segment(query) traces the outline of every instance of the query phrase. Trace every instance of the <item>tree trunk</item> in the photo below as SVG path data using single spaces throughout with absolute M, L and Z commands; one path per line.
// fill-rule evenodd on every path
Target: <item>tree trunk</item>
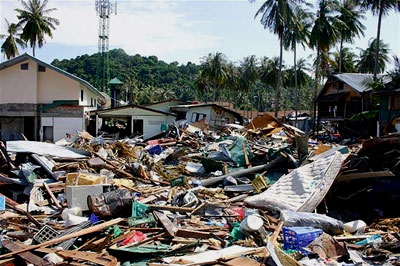
M 313 100 L 314 104 L 313 109 L 313 134 L 315 134 L 316 128 L 317 106 L 316 101 L 319 82 L 319 76 L 320 54 L 320 50 L 318 46 L 317 51 L 316 69 L 315 76 L 315 82 Z
M 342 52 L 343 48 L 343 38 L 340 39 L 339 55 L 339 71 L 337 72 L 341 73 L 342 71 L 342 54 L 343 50 Z
M 297 118 L 298 114 L 299 102 L 299 91 L 298 84 L 297 69 L 297 65 L 296 42 L 294 45 L 294 65 L 295 73 L 294 71 L 295 79 L 295 86 L 296 96 L 295 113 L 295 125 L 297 128 L 297 122 L 298 124 Z
M 374 73 L 374 80 L 376 80 L 377 76 L 378 65 L 379 53 L 380 34 L 381 28 L 381 22 L 383 13 L 382 0 L 379 1 L 379 5 L 380 11 L 379 9 L 378 23 L 377 34 L 375 52 L 375 56 Z
M 275 104 L 275 117 L 278 118 L 279 105 L 280 95 L 281 77 L 282 72 L 283 50 L 283 38 L 281 35 L 280 40 L 280 60 L 278 78 L 276 91 Z
M 35 57 L 35 48 L 36 44 L 34 42 L 32 47 L 33 49 L 33 57 Z

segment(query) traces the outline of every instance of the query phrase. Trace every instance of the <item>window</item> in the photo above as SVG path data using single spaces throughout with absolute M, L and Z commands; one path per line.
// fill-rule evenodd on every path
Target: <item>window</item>
M 94 101 L 94 107 L 97 107 L 97 102 L 95 98 Z
M 191 122 L 196 122 L 204 118 L 206 118 L 206 114 L 194 112 L 192 113 Z
M 41 72 L 45 72 L 46 71 L 46 67 L 42 65 L 38 65 L 38 71 Z
M 20 67 L 21 70 L 28 70 L 29 64 L 27 63 L 23 63 L 25 64 L 21 64 Z
M 160 125 L 164 124 L 164 121 L 148 121 L 148 125 Z
M 93 107 L 94 106 L 93 103 L 93 98 L 91 98 L 91 106 Z
M 81 93 L 80 96 L 82 102 L 84 99 L 84 92 L 85 91 L 81 90 Z

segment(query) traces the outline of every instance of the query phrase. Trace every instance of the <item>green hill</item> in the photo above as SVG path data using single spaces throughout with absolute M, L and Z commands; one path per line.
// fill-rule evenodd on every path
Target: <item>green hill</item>
M 177 61 L 169 64 L 159 59 L 155 56 L 144 57 L 137 54 L 132 56 L 125 53 L 124 49 L 115 49 L 109 51 L 110 77 L 116 77 L 125 83 L 125 87 L 129 87 L 133 91 L 132 94 L 136 91 L 143 91 L 148 90 L 150 94 L 158 91 L 160 95 L 154 97 L 159 98 L 176 97 L 182 100 L 194 100 L 196 97 L 194 87 L 194 79 L 200 68 L 201 67 L 190 62 L 185 65 L 179 65 Z M 97 54 L 79 56 L 73 59 L 68 59 L 61 60 L 55 59 L 52 64 L 91 83 L 96 86 L 96 72 L 99 54 Z M 143 103 L 147 102 L 144 98 L 137 103 Z M 149 100 L 160 100 L 153 97 Z

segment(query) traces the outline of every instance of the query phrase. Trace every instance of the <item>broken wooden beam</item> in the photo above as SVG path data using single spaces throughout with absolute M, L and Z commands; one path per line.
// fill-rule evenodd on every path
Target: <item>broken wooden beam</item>
M 106 222 L 102 223 L 70 234 L 41 243 L 36 245 L 32 245 L 23 249 L 9 253 L 1 255 L 0 254 L 0 259 L 3 258 L 9 257 L 15 255 L 28 251 L 34 250 L 39 248 L 44 247 L 68 240 L 73 238 L 78 237 L 92 233 L 104 230 L 111 226 L 119 223 L 125 219 L 121 218 L 117 218 Z

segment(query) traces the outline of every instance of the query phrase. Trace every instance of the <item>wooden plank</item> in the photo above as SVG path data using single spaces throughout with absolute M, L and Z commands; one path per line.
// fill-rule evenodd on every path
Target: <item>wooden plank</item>
M 67 235 L 47 241 L 36 245 L 32 245 L 23 249 L 9 253 L 1 255 L 0 254 L 0 259 L 3 258 L 9 257 L 15 255 L 28 251 L 34 250 L 39 248 L 44 247 L 68 240 L 72 238 L 78 237 L 92 233 L 104 230 L 111 226 L 119 223 L 125 219 L 120 218 L 116 218 L 107 222 L 90 227 L 71 234 Z
M 169 219 L 164 213 L 157 211 L 153 211 L 154 216 L 156 217 L 161 224 L 163 228 L 164 228 L 166 232 L 170 237 L 174 237 L 176 234 L 178 230 L 178 229 Z
M 201 239 L 205 239 L 212 238 L 212 234 L 213 235 L 220 237 L 224 237 L 226 234 L 227 233 L 222 231 L 213 233 L 208 232 L 204 232 L 192 230 L 183 229 L 179 229 L 176 235 L 178 237 L 188 238 Z
M 43 185 L 47 192 L 50 196 L 52 200 L 58 209 L 63 209 L 63 208 L 58 201 L 49 187 L 47 183 L 43 182 Z
M 6 206 L 20 213 L 21 214 L 25 215 L 29 220 L 37 226 L 40 227 L 42 226 L 30 213 L 21 209 L 17 207 L 18 203 L 12 200 L 6 196 L 0 193 L 0 196 L 4 196 L 6 200 Z
M 106 266 L 114 266 L 118 265 L 118 262 L 116 258 L 112 256 L 108 255 L 104 255 L 91 252 L 86 252 L 71 250 L 59 250 L 48 248 L 41 248 L 37 250 L 44 253 L 55 253 L 65 258 L 68 258 L 81 260 L 95 263 L 99 265 Z
M 150 204 L 150 205 L 147 206 L 151 209 L 158 210 L 166 210 L 176 212 L 189 212 L 189 213 L 196 209 L 187 207 L 171 206 L 166 206 Z
M 252 166 L 249 160 L 247 152 L 246 147 L 243 140 L 242 139 L 242 144 L 241 142 L 244 155 L 245 161 L 245 162 L 248 168 L 251 168 Z
M 360 179 L 373 178 L 390 177 L 394 177 L 395 175 L 390 171 L 375 171 L 377 172 L 372 172 L 354 173 L 346 174 L 339 176 L 336 180 L 336 182 L 342 182 L 355 180 Z
M 19 256 L 19 257 L 30 263 L 31 263 L 36 266 L 47 265 L 52 265 L 38 256 L 33 254 L 30 252 L 24 252 L 17 255 Z M 21 243 L 22 242 L 16 241 L 12 242 L 9 240 L 3 240 L 2 243 L 3 246 L 7 249 L 11 251 L 17 251 L 21 250 L 26 246 Z M 22 246 L 22 247 L 20 246 L 21 244 Z

